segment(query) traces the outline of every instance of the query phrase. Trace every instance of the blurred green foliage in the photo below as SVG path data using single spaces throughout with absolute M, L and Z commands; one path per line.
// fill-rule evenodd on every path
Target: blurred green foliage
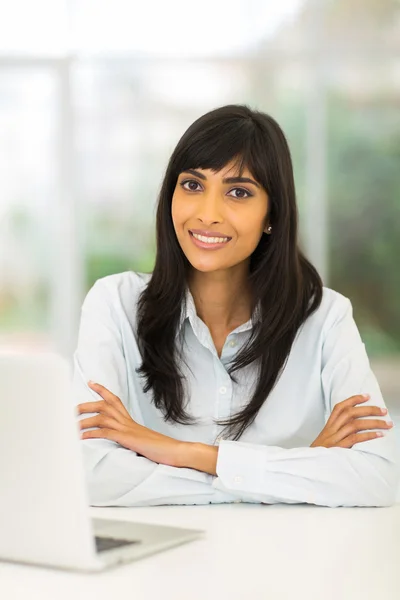
M 114 273 L 119 273 L 130 270 L 140 272 L 151 272 L 154 264 L 154 252 L 150 250 L 145 253 L 134 256 L 127 255 L 121 252 L 115 252 L 105 253 L 89 251 L 86 260 L 86 286 L 88 290 L 94 283 L 98 279 Z
M 364 103 L 352 102 L 331 92 L 328 98 L 329 129 L 328 134 L 328 163 L 329 215 L 330 238 L 329 243 L 330 269 L 330 286 L 350 298 L 353 302 L 354 314 L 365 343 L 371 354 L 400 352 L 400 267 L 400 123 L 398 106 L 394 98 L 380 95 Z
M 155 234 L 153 226 L 144 220 L 138 220 L 137 216 L 127 215 L 118 215 L 112 205 L 99 209 L 95 208 L 87 221 L 87 239 L 85 257 L 85 264 L 86 288 L 89 289 L 97 279 L 112 274 L 131 270 L 141 272 L 151 272 L 154 266 L 155 252 Z

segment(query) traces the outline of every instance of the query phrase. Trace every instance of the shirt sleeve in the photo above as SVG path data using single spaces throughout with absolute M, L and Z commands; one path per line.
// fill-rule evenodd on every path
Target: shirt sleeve
M 212 485 L 218 489 L 242 494 L 243 500 L 249 499 L 269 504 L 280 503 L 306 503 L 332 507 L 345 506 L 390 506 L 394 504 L 399 483 L 399 461 L 395 433 L 393 429 L 384 431 L 384 437 L 354 444 L 351 448 L 300 447 L 288 449 L 275 446 L 267 446 L 224 440 L 220 442 L 216 471 L 218 476 Z M 352 303 L 345 297 L 335 322 L 326 334 L 322 352 L 322 369 L 321 376 L 326 408 L 325 423 L 336 404 L 356 394 L 370 393 L 371 398 L 361 406 L 371 405 L 385 407 L 379 384 L 370 366 L 366 350 L 353 317 Z M 389 413 L 380 417 L 362 417 L 389 420 Z
M 87 439 L 81 441 L 90 506 L 141 506 L 171 504 L 200 504 L 233 502 L 237 496 L 212 488 L 214 476 L 188 468 L 179 468 L 156 463 L 108 439 Z M 74 364 L 72 389 L 75 405 L 102 399 L 86 384 L 90 380 L 100 383 L 120 398 L 128 410 L 127 397 L 128 393 L 127 378 L 127 371 L 115 308 L 107 299 L 108 290 L 99 279 L 89 291 L 82 305 L 77 347 L 73 357 Z M 87 413 L 78 417 L 79 421 L 97 413 Z

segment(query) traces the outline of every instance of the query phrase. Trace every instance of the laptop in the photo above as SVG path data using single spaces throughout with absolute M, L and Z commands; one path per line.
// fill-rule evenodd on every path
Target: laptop
M 123 563 L 130 562 L 198 538 L 205 532 L 199 530 L 107 519 L 92 519 L 90 515 L 78 419 L 75 400 L 72 396 L 72 370 L 68 361 L 55 352 L 4 352 L 0 353 L 0 560 L 41 565 L 58 568 L 91 572 L 98 571 Z

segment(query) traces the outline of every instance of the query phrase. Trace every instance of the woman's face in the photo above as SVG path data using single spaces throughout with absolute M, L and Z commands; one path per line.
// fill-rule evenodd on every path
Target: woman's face
M 269 201 L 267 193 L 255 180 L 251 173 L 246 168 L 240 179 L 236 177 L 231 165 L 227 165 L 220 172 L 216 173 L 209 169 L 188 170 L 179 175 L 172 199 L 172 218 L 176 234 L 181 247 L 188 260 L 195 269 L 205 272 L 228 269 L 248 259 L 255 249 L 268 225 Z M 211 236 L 225 239 L 212 244 L 196 240 L 192 234 L 193 230 L 202 231 L 206 237 Z

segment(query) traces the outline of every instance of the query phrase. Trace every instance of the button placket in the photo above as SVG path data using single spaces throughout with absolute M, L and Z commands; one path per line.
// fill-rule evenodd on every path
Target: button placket
M 216 366 L 217 376 L 217 384 L 215 418 L 218 420 L 224 420 L 230 417 L 231 411 L 231 403 L 232 399 L 231 396 L 233 391 L 231 382 L 224 367 L 219 362 Z M 217 445 L 224 439 L 223 434 L 223 430 L 221 433 L 221 427 L 216 424 L 215 431 L 214 444 Z

